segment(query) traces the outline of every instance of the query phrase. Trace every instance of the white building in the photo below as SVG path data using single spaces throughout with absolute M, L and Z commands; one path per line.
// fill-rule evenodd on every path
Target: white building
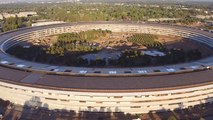
M 35 12 L 20 12 L 18 13 L 13 14 L 9 13 L 4 13 L 0 14 L 0 20 L 4 18 L 14 17 L 18 16 L 16 17 L 24 17 L 33 16 L 37 16 L 37 13 Z
M 211 57 L 191 63 L 178 64 L 169 66 L 163 66 L 155 68 L 124 68 L 105 68 L 83 68 L 55 66 L 24 61 L 7 56 L 5 57 L 4 51 L 14 45 L 24 41 L 29 41 L 34 39 L 52 35 L 96 29 L 105 29 L 110 30 L 113 32 L 126 32 L 145 33 L 163 35 L 172 35 L 187 38 L 208 45 L 209 47 L 213 47 L 213 38 L 212 34 L 202 31 L 174 26 L 164 26 L 155 24 L 151 25 L 147 24 L 136 24 L 124 23 L 112 24 L 105 22 L 93 24 L 88 22 L 86 23 L 77 23 L 48 26 L 35 28 L 21 29 L 14 32 L 9 32 L 3 35 L 5 36 L 0 35 L 1 43 L 0 64 L 9 67 L 1 67 L 0 91 L 2 99 L 11 101 L 12 103 L 37 107 L 44 107 L 51 110 L 56 109 L 61 109 L 72 110 L 76 112 L 86 111 L 115 112 L 121 112 L 134 114 L 143 113 L 148 113 L 152 111 L 170 110 L 187 108 L 196 105 L 213 102 L 213 84 L 212 80 L 213 76 L 213 71 L 211 70 L 193 72 L 191 71 L 198 70 L 200 65 L 208 65 L 208 69 L 212 67 L 213 63 L 213 58 Z M 137 75 L 155 75 L 157 76 L 141 77 Z M 85 76 L 74 77 L 74 75 L 78 75 L 80 74 Z M 125 76 L 116 77 L 115 75 L 123 75 Z M 184 71 L 180 68 L 189 69 Z M 28 69 L 30 72 L 23 71 Z M 12 68 L 19 68 L 16 70 Z M 33 72 L 35 71 L 42 71 L 40 72 Z M 186 75 L 182 73 L 187 72 Z M 94 77 L 89 77 L 90 75 Z
M 0 14 L 0 20 L 3 20 L 3 16 L 4 15 Z
M 42 22 L 32 23 L 32 27 L 38 26 L 51 25 L 55 24 L 66 23 L 62 21 L 48 21 L 46 22 Z
M 213 25 L 213 20 L 205 20 L 205 23 L 209 25 Z
M 2 15 L 4 18 L 15 17 L 16 17 L 16 14 L 4 13 L 2 13 Z
M 213 15 L 196 15 L 195 18 L 202 19 L 208 19 L 213 18 Z
M 162 21 L 174 21 L 182 19 L 180 18 L 152 18 L 150 19 L 147 20 L 151 22 Z
M 19 12 L 17 15 L 16 13 L 17 17 L 24 17 L 33 16 L 37 16 L 37 12 Z

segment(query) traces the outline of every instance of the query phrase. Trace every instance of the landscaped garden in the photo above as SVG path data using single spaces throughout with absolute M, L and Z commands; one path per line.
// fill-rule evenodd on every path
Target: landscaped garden
M 39 41 L 40 44 L 33 42 L 17 45 L 10 48 L 7 52 L 8 53 L 16 57 L 36 62 L 52 64 L 56 65 L 73 66 L 98 67 L 130 67 L 149 66 L 153 66 L 169 64 L 174 64 L 192 61 L 197 60 L 203 57 L 200 47 L 193 47 L 190 49 L 185 49 L 179 46 L 175 47 L 174 42 L 172 46 L 166 45 L 166 41 L 177 38 L 178 37 L 170 37 L 154 35 L 150 34 L 118 33 L 112 33 L 111 31 L 98 29 L 99 30 L 92 30 L 84 31 L 77 33 L 74 32 L 61 34 L 47 38 L 44 38 Z M 182 38 L 178 38 L 182 41 L 187 41 Z M 46 44 L 42 44 L 44 40 L 46 40 Z M 55 40 L 50 40 L 55 37 Z

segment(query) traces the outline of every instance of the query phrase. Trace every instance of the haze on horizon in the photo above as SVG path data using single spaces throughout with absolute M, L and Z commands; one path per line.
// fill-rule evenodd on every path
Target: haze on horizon
M 57 2 L 64 1 L 71 2 L 76 1 L 87 2 L 91 1 L 94 2 L 100 2 L 98 1 L 103 2 L 129 2 L 127 3 L 134 2 L 190 2 L 194 1 L 199 2 L 213 2 L 213 0 L 201 0 L 203 1 L 197 0 L 130 0 L 132 1 L 128 0 L 0 0 L 0 2 L 8 2 L 6 3 L 11 2 L 15 3 L 22 2 Z

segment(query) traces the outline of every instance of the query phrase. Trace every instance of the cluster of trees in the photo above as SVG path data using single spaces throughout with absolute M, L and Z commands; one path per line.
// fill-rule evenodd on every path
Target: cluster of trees
M 41 19 L 51 19 L 51 20 L 71 22 L 78 21 L 131 21 L 129 20 L 138 21 L 145 21 L 151 18 L 181 18 L 180 20 L 176 21 L 162 21 L 164 22 L 173 23 L 177 23 L 186 24 L 187 25 L 201 20 L 194 18 L 190 17 L 190 16 L 199 14 L 203 14 L 201 12 L 191 9 L 192 10 L 187 10 L 181 9 L 176 7 L 168 8 L 164 6 L 155 7 L 149 6 L 150 7 L 144 6 L 140 6 L 132 4 L 128 5 L 121 6 L 109 4 L 91 5 L 93 4 L 56 4 L 58 5 L 52 4 L 34 4 L 33 6 L 30 4 L 25 5 L 20 4 L 15 6 L 11 5 L 10 5 L 6 7 L 4 6 L 0 7 L 0 12 L 4 12 L 15 13 L 23 11 L 35 11 L 37 12 L 39 16 L 35 17 L 23 18 L 10 18 L 4 20 L 4 26 L 3 31 L 6 31 L 16 29 L 22 27 L 29 26 L 34 20 Z
M 58 42 L 56 43 L 52 46 L 46 49 L 46 53 L 49 54 L 63 56 L 66 54 L 77 54 L 93 52 L 101 50 L 101 47 L 97 46 L 91 46 L 90 43 L 85 40 L 80 40 L 82 41 L 73 41 L 65 43 L 61 42 Z
M 173 7 L 169 9 L 163 6 L 156 7 L 148 6 L 150 7 L 145 6 L 131 5 L 125 5 L 121 6 L 109 4 L 98 4 L 94 5 L 90 4 L 60 4 L 54 5 L 48 4 L 48 6 L 46 5 L 39 5 L 41 6 L 35 8 L 41 18 L 45 19 L 60 20 L 69 22 L 78 21 L 113 21 L 120 20 L 127 21 L 131 20 L 136 21 L 145 21 L 149 19 L 150 18 L 185 18 L 188 16 L 193 15 L 200 14 L 199 11 L 193 10 L 185 10 L 174 7 Z
M 86 66 L 88 65 L 88 61 L 81 58 L 76 55 L 74 55 L 66 54 L 62 56 L 54 54 L 48 54 L 44 48 L 40 46 L 32 46 L 29 48 L 23 48 L 23 46 L 19 45 L 15 46 L 14 46 L 7 50 L 6 52 L 19 58 L 31 61 L 36 61 L 36 62 L 52 64 L 59 65 L 76 66 Z
M 7 52 L 12 55 L 13 55 L 22 59 L 24 59 L 32 61 L 36 61 L 36 60 L 39 56 L 42 56 L 42 60 L 43 59 L 46 59 L 46 57 L 43 57 L 42 55 L 46 53 L 45 52 L 44 49 L 40 46 L 32 46 L 29 48 L 24 48 L 23 46 L 19 45 L 15 46 L 14 46 L 7 50 L 6 52 Z
M 200 19 L 188 16 L 187 16 L 185 17 L 184 17 L 179 20 L 174 20 L 162 21 L 158 22 L 161 23 L 174 24 L 179 24 L 186 25 L 190 25 L 194 23 L 196 23 L 200 21 L 201 23 L 202 19 L 201 21 Z
M 20 58 L 33 61 L 44 63 L 54 64 L 58 65 L 77 66 L 85 66 L 96 67 L 111 66 L 124 67 L 145 66 L 154 66 L 159 65 L 174 64 L 183 62 L 187 62 L 200 59 L 202 56 L 201 52 L 198 49 L 190 50 L 186 52 L 184 50 L 180 49 L 174 49 L 166 50 L 164 51 L 166 55 L 164 56 L 151 56 L 147 55 L 140 51 L 136 50 L 126 50 L 122 51 L 120 56 L 119 59 L 108 59 L 108 61 L 105 59 L 88 60 L 82 58 L 77 55 L 74 55 L 66 54 L 62 56 L 50 54 L 47 54 L 45 50 L 42 47 L 38 46 L 33 46 L 29 48 L 24 48 L 21 46 L 14 46 L 7 51 L 8 53 Z
M 174 64 L 182 62 L 186 62 L 196 60 L 201 58 L 202 56 L 201 52 L 197 49 L 186 51 L 182 49 L 167 49 L 161 44 L 155 40 L 158 36 L 147 34 L 136 34 L 128 38 L 128 41 L 134 43 L 138 45 L 143 45 L 149 48 L 154 48 L 159 50 L 165 53 L 165 56 L 152 56 L 144 54 L 142 51 L 136 50 L 125 50 L 121 52 L 119 59 L 102 59 L 90 60 L 84 59 L 79 56 L 89 53 L 94 53 L 100 51 L 102 48 L 98 45 L 95 44 L 91 41 L 111 33 L 111 31 L 105 30 L 90 30 L 86 31 L 77 33 L 66 33 L 58 35 L 58 39 L 56 43 L 51 46 L 47 47 L 37 46 L 32 46 L 29 48 L 25 48 L 22 46 L 15 46 L 9 49 L 7 52 L 15 56 L 19 57 L 23 59 L 45 63 L 73 66 L 94 66 L 98 67 L 103 66 L 129 66 L 127 67 L 136 66 L 150 66 L 170 64 Z
M 97 39 L 101 37 L 105 37 L 107 35 L 112 33 L 112 32 L 108 30 L 104 30 L 98 29 L 97 30 L 93 29 L 93 30 L 82 31 L 78 33 L 72 32 L 74 33 L 68 33 L 60 34 L 58 37 L 58 41 L 61 42 L 70 42 L 83 40 L 92 41 Z
M 81 31 L 79 34 L 79 38 L 81 39 L 90 41 L 95 40 L 101 37 L 105 37 L 107 35 L 112 33 L 113 32 L 109 30 L 105 30 L 97 29 L 99 30 L 95 30 Z
M 122 52 L 120 58 L 118 60 L 118 65 L 121 66 L 147 66 L 151 64 L 152 60 L 150 56 L 144 54 L 143 52 L 135 50 L 125 50 L 123 51 Z
M 24 24 L 23 23 L 24 19 L 23 21 L 23 18 L 14 17 L 16 18 L 11 17 L 9 18 L 5 18 L 4 21 L 3 29 L 4 33 L 6 31 L 12 30 L 23 27 Z
M 28 18 L 22 17 L 11 17 L 7 18 L 4 18 L 3 21 L 3 29 L 2 27 L 3 32 L 4 32 L 20 28 L 31 26 L 31 23 Z
M 177 22 L 187 25 L 189 25 L 193 23 L 195 23 L 201 21 L 197 18 L 193 18 L 189 16 L 188 16 L 186 17 L 185 17 L 182 19 L 178 21 Z
M 146 47 L 149 48 L 161 48 L 164 46 L 159 42 L 154 40 L 158 39 L 157 38 L 157 37 L 156 35 L 148 34 L 136 34 L 132 36 L 127 38 L 128 42 L 132 42 L 133 43 L 141 46 L 141 45 Z
M 10 105 L 11 104 L 10 101 L 6 100 L 8 101 L 6 101 L 0 98 L 0 104 L 1 110 L 3 107 L 3 109 Z
M 92 45 L 96 43 L 89 42 L 95 40 L 99 38 L 108 35 L 106 34 L 111 34 L 111 31 L 107 30 L 103 30 L 99 29 L 97 30 L 92 30 L 84 31 L 77 33 L 68 33 L 60 34 L 58 37 L 58 38 L 57 42 L 53 45 L 46 49 L 47 54 L 58 55 L 63 56 L 66 54 L 80 54 L 84 53 L 93 52 L 101 50 L 101 47 L 97 45 Z
M 87 53 L 96 52 L 101 50 L 102 49 L 99 45 L 95 45 L 97 44 L 92 42 L 91 41 L 107 35 L 107 34 L 111 34 L 111 31 L 107 30 L 102 30 L 98 29 L 100 30 L 92 30 L 76 33 L 66 33 L 58 35 L 58 39 L 56 43 L 49 47 L 35 46 L 32 45 L 30 48 L 24 48 L 23 46 L 19 45 L 13 47 L 6 51 L 8 52 L 8 53 L 20 58 L 32 61 L 40 62 L 45 63 L 55 64 L 73 66 L 88 66 L 89 64 L 88 60 L 83 59 L 78 56 L 80 56 Z M 90 61 L 91 65 L 99 65 L 99 61 Z M 103 63 L 100 64 L 104 65 Z
M 121 56 L 118 60 L 116 64 L 120 66 L 154 66 L 159 65 L 174 64 L 183 62 L 187 62 L 200 59 L 202 56 L 201 52 L 197 49 L 191 50 L 185 52 L 184 50 L 180 49 L 174 49 L 176 48 L 168 50 L 163 49 L 166 55 L 164 56 L 151 56 L 147 55 L 140 51 L 134 50 L 126 50 L 122 52 Z M 115 61 L 112 62 L 115 63 Z

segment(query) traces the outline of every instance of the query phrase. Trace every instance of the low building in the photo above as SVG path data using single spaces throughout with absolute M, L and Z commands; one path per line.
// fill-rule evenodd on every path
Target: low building
M 196 15 L 195 18 L 202 19 L 208 19 L 213 18 L 213 15 Z
M 37 12 L 19 12 L 17 15 L 16 13 L 17 17 L 26 17 L 33 16 L 37 16 Z
M 3 20 L 3 16 L 4 15 L 0 14 L 0 20 Z
M 213 20 L 205 20 L 205 23 L 209 25 L 213 26 Z
M 32 23 L 32 27 L 38 26 L 51 25 L 55 24 L 66 23 L 62 21 L 46 21 L 42 22 Z
M 184 10 L 189 10 L 189 8 L 183 7 L 183 8 L 180 9 Z
M 4 18 L 15 17 L 16 17 L 16 14 L 4 13 L 2 13 L 2 15 Z
M 16 17 L 26 17 L 33 16 L 37 16 L 37 12 L 21 12 L 13 14 L 9 13 L 4 13 L 0 14 L 0 20 L 4 18 L 14 17 L 18 16 Z
M 176 21 L 182 19 L 180 18 L 152 18 L 147 20 L 150 22 L 154 22 L 165 21 Z

